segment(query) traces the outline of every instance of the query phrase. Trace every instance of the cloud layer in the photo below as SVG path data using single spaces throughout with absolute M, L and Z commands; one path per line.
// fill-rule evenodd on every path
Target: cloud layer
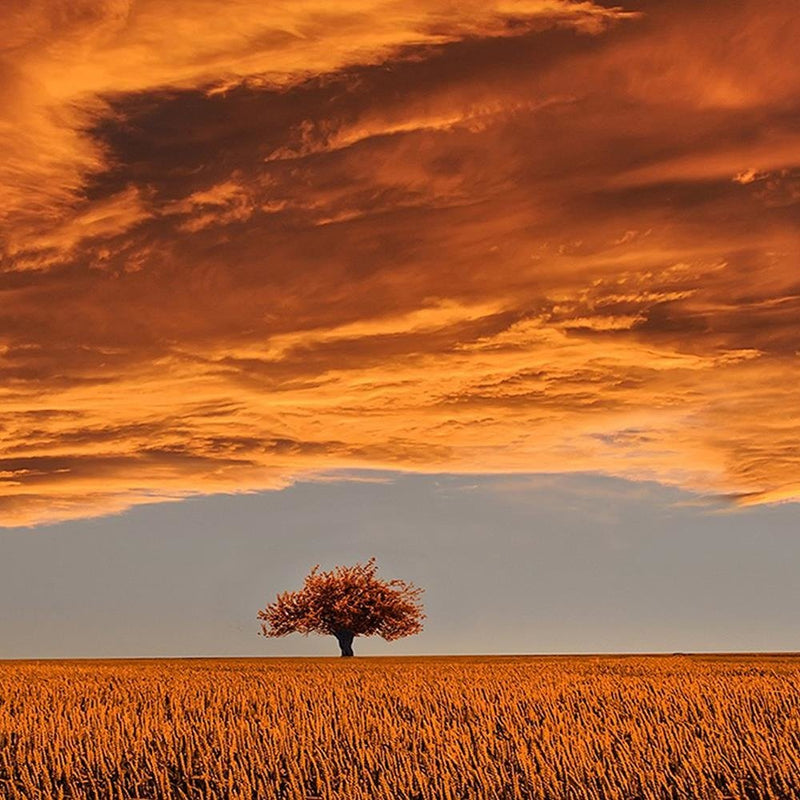
M 0 55 L 0 524 L 30 524 L 100 514 L 190 494 L 280 488 L 301 475 L 357 468 L 481 472 L 597 471 L 761 503 L 800 498 L 800 272 L 800 72 L 793 57 L 797 30 L 795 3 L 651 2 L 608 4 L 554 0 L 498 0 L 460 4 L 361 0 L 339 3 L 180 0 L 11 0 Z

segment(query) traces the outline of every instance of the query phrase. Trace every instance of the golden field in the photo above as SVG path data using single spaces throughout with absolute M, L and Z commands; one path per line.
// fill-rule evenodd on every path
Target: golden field
M 800 658 L 789 656 L 584 656 L 580 657 L 472 657 L 0 662 L 0 796 L 5 800 L 50 798 L 269 798 L 343 800 L 485 798 L 621 798 L 800 798 Z

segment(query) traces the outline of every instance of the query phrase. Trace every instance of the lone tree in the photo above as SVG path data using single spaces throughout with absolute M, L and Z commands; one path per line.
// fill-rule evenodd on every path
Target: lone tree
M 365 564 L 359 564 L 349 567 L 338 566 L 331 572 L 318 572 L 319 564 L 306 576 L 302 590 L 279 594 L 275 602 L 258 612 L 258 619 L 263 620 L 261 634 L 268 637 L 278 637 L 293 633 L 316 633 L 336 636 L 343 657 L 353 656 L 352 642 L 355 636 L 368 636 L 376 634 L 389 641 L 418 633 L 422 630 L 422 621 L 425 617 L 419 598 L 423 590 L 400 580 L 383 581 L 376 577 L 376 561 L 374 557 Z

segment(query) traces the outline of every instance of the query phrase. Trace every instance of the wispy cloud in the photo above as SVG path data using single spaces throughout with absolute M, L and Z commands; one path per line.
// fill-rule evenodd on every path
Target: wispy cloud
M 629 3 L 614 7 L 554 0 L 450 4 L 356 0 L 343 4 L 302 1 L 280 8 L 255 2 L 15 2 L 0 55 L 0 209 L 0 396 L 0 516 L 4 524 L 25 524 L 120 511 L 129 505 L 202 493 L 279 488 L 302 476 L 363 469 L 553 473 L 587 471 L 667 483 L 748 503 L 797 499 L 800 492 L 798 365 L 800 151 L 792 3 Z

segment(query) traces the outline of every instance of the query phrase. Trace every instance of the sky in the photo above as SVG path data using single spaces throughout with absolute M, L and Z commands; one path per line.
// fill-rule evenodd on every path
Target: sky
M 304 577 L 317 562 L 324 569 L 377 557 L 378 578 L 409 580 L 424 589 L 425 627 L 421 634 L 391 642 L 359 636 L 353 645 L 357 656 L 436 654 L 800 651 L 798 632 L 800 541 L 796 505 L 753 506 L 733 511 L 729 505 L 656 484 L 589 475 L 487 476 L 420 475 L 369 471 L 327 481 L 299 482 L 283 491 L 186 499 L 183 503 L 142 505 L 125 514 L 4 532 L 0 583 L 0 623 L 0 658 L 255 656 L 339 656 L 334 637 L 297 634 L 275 639 L 262 638 L 256 614 L 280 592 L 300 588 Z
M 519 504 L 544 509 L 523 554 L 535 558 L 540 546 L 559 565 L 569 551 L 578 567 L 595 531 L 655 544 L 645 519 L 659 519 L 670 548 L 662 576 L 697 557 L 710 588 L 738 575 L 735 556 L 764 528 L 776 531 L 758 581 L 761 615 L 743 618 L 729 602 L 740 630 L 709 622 L 707 645 L 796 648 L 767 587 L 781 583 L 800 501 L 800 68 L 795 53 L 798 25 L 795 0 L 5 0 L 0 15 L 0 557 L 13 585 L 43 581 L 40 600 L 48 609 L 60 596 L 61 564 L 94 576 L 105 558 L 125 557 L 144 570 L 149 556 L 187 588 L 176 554 L 197 527 L 197 547 L 214 567 L 216 547 L 274 549 L 272 581 L 297 580 L 320 558 L 306 550 L 339 543 L 328 564 L 385 553 L 389 567 L 415 569 L 435 583 L 449 574 L 441 530 L 463 528 L 463 552 L 483 564 L 496 537 L 512 573 Z M 608 638 L 578 626 L 531 637 L 537 648 L 598 649 L 605 640 L 616 649 L 680 640 L 677 617 L 648 632 L 645 617 Z M 164 631 L 169 612 L 134 622 L 129 638 L 71 638 L 79 652 L 161 651 L 177 634 Z M 377 535 L 360 550 L 348 536 L 360 511 L 378 527 L 382 508 L 404 504 L 394 550 Z M 96 630 L 119 582 L 63 611 L 83 632 Z M 609 507 L 603 524 L 588 515 L 582 529 L 540 482 L 553 481 L 579 505 Z M 452 519 L 425 511 L 441 485 L 478 486 L 452 502 Z M 9 653 L 39 652 L 44 643 L 11 624 Z M 436 639 L 455 651 L 481 646 L 478 628 Z M 479 529 L 471 525 L 477 497 L 497 520 Z M 589 579 L 575 601 L 588 611 L 597 603 Z M 603 562 L 610 571 L 629 561 L 612 548 Z M 333 501 L 324 534 L 311 523 Z M 502 638 L 504 649 L 527 650 L 527 639 Z M 708 561 L 702 549 L 713 541 L 721 561 Z M 285 542 L 275 530 L 296 530 L 297 542 Z M 439 647 L 421 638 L 403 647 Z M 410 556 L 427 541 L 430 557 Z

